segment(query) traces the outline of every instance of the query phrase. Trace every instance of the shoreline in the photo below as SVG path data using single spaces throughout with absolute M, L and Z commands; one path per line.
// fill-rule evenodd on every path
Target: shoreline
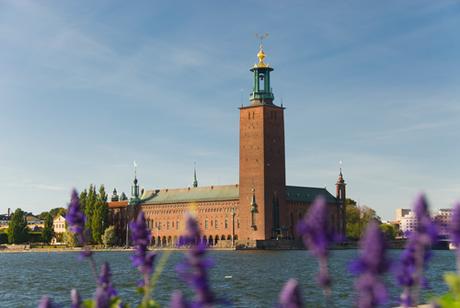
M 84 250 L 79 247 L 75 248 L 67 247 L 60 247 L 52 248 L 46 247 L 42 248 L 38 247 L 30 248 L 13 248 L 15 249 L 4 248 L 0 246 L 0 254 L 5 253 L 32 253 L 41 252 L 46 253 L 76 252 L 80 252 Z M 96 252 L 130 252 L 134 251 L 134 248 L 114 247 L 116 248 L 91 248 L 91 251 Z M 187 248 L 149 248 L 149 250 L 154 251 L 187 251 Z M 210 248 L 207 250 L 214 251 L 233 251 L 237 249 L 233 248 Z

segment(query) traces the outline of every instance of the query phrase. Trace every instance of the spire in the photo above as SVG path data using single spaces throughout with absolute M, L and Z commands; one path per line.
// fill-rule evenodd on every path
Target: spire
M 342 169 L 342 162 L 341 159 L 339 162 L 340 166 L 338 180 L 337 179 L 337 184 L 344 184 L 345 182 L 343 178 Z
M 259 61 L 256 65 L 256 67 L 263 68 L 269 67 L 268 66 L 264 61 L 265 57 L 266 57 L 264 52 L 263 50 L 263 46 L 261 45 L 259 49 L 257 56 L 259 60 Z
M 194 176 L 193 187 L 198 187 L 198 183 L 196 173 L 196 163 L 194 163 Z
M 268 37 L 268 33 L 261 35 L 256 35 L 260 41 L 259 50 L 257 54 L 258 62 L 250 70 L 254 75 L 254 84 L 252 93 L 250 95 L 250 101 L 254 104 L 273 104 L 274 96 L 270 84 L 270 72 L 274 70 L 267 64 L 264 61 L 266 57 L 263 46 L 263 40 Z
M 118 196 L 116 188 L 114 188 L 111 198 L 111 201 L 119 201 L 119 196 Z
M 134 160 L 133 164 L 134 166 L 134 177 L 133 184 L 131 188 L 131 198 L 130 203 L 131 201 L 134 203 L 138 201 L 139 199 L 139 188 L 137 176 L 137 164 Z

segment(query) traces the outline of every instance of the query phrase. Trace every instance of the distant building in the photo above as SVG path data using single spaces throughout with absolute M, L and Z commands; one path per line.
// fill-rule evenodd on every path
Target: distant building
M 44 228 L 44 220 L 40 219 L 37 217 L 31 214 L 27 214 L 25 220 L 26 218 L 28 228 L 32 231 L 38 231 Z
M 440 209 L 434 217 L 434 219 L 438 226 L 439 230 L 439 235 L 445 237 L 449 236 L 449 226 L 452 216 L 452 209 L 448 208 L 449 209 Z
M 395 210 L 395 222 L 401 223 L 400 222 L 402 218 L 403 217 L 411 212 L 411 210 L 409 209 L 405 209 L 399 208 Z
M 439 235 L 443 237 L 448 237 L 449 233 L 448 227 L 450 223 L 452 215 L 452 209 L 439 209 L 436 214 L 432 215 L 433 219 L 437 225 L 438 229 Z M 418 224 L 417 219 L 414 211 L 406 209 L 397 209 L 397 216 L 399 211 L 403 214 L 399 221 L 400 221 L 400 230 L 403 234 L 407 234 L 409 232 L 417 230 Z
M 8 226 L 11 216 L 11 212 L 10 208 L 8 208 L 8 212 L 5 214 L 0 214 L 0 230 L 8 228 Z
M 62 215 L 57 215 L 53 220 L 53 225 L 54 233 L 59 234 L 65 233 L 66 232 L 66 228 L 65 219 Z
M 410 211 L 400 219 L 400 231 L 405 235 L 417 229 L 418 225 L 415 213 L 416 212 Z
M 199 240 L 210 246 L 224 240 L 251 247 L 257 246 L 258 241 L 296 238 L 295 226 L 308 210 L 315 199 L 319 196 L 325 197 L 329 211 L 329 220 L 332 231 L 345 235 L 346 215 L 345 203 L 346 197 L 346 186 L 341 169 L 337 180 L 335 195 L 321 187 L 292 186 L 286 185 L 284 117 L 284 106 L 275 104 L 270 81 L 270 73 L 274 69 L 264 62 L 265 54 L 261 46 L 258 55 L 259 61 L 250 70 L 253 75 L 253 90 L 250 96 L 250 103 L 239 108 L 239 183 L 215 186 L 199 187 L 195 172 L 192 186 L 181 188 L 148 189 L 140 191 L 137 177 L 134 178 L 130 200 L 119 200 L 116 189 L 109 204 L 110 212 L 109 221 L 115 225 L 119 239 L 123 244 L 126 236 L 127 221 L 133 218 L 139 211 L 143 211 L 152 233 L 152 244 L 159 246 L 168 246 L 175 245 L 183 232 L 183 214 L 190 210 L 194 211 L 203 234 L 203 238 Z

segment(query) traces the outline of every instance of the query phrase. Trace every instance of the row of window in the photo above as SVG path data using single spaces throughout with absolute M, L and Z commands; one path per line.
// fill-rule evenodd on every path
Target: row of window
M 179 230 L 180 226 L 180 225 L 179 221 L 167 221 L 163 223 L 161 222 L 155 222 L 152 220 L 147 220 L 147 225 L 150 230 L 162 230 L 162 226 L 163 227 L 167 230 L 174 229 Z M 216 229 L 219 229 L 219 223 L 217 219 L 211 220 L 206 219 L 204 222 L 204 228 L 208 230 L 208 226 L 213 227 Z M 228 229 L 229 227 L 229 222 L 226 218 L 223 225 L 224 229 Z M 238 219 L 236 221 L 236 228 L 240 228 L 240 223 Z M 200 225 L 202 225 L 201 222 Z
M 151 215 L 170 214 L 182 214 L 188 211 L 188 207 L 183 209 L 162 210 L 154 210 L 154 211 L 146 209 L 143 211 L 147 214 Z M 205 209 L 200 209 L 196 212 L 202 213 L 219 212 L 232 213 L 233 210 L 238 211 L 234 208 L 207 208 Z

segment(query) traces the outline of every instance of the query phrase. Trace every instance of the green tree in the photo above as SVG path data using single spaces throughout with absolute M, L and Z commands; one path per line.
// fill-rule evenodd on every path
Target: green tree
M 85 231 L 88 237 L 87 240 L 91 242 L 94 242 L 94 238 L 92 232 L 92 222 L 94 213 L 95 205 L 96 207 L 97 197 L 96 190 L 95 186 L 91 184 L 88 190 L 87 196 L 84 205 L 84 211 L 86 218 L 85 227 Z
M 56 216 L 60 215 L 65 216 L 66 214 L 66 209 L 62 207 L 58 207 L 50 210 L 49 213 L 53 220 Z M 39 214 L 42 215 L 42 214 L 43 213 Z M 42 219 L 44 219 L 43 217 Z
M 102 241 L 105 247 L 114 246 L 116 242 L 117 238 L 116 239 L 115 227 L 113 226 L 108 226 L 110 227 L 106 228 L 102 237 Z
M 54 234 L 53 221 L 52 215 L 49 213 L 45 216 L 44 221 L 44 227 L 41 234 L 42 240 L 43 242 L 48 244 L 50 243 L 52 239 Z
M 99 189 L 99 193 L 97 194 L 97 198 L 93 212 L 93 215 L 91 221 L 91 226 L 92 236 L 95 243 L 102 243 L 102 237 L 103 233 L 107 226 L 108 216 L 107 193 L 106 195 L 105 189 L 102 184 Z
M 365 206 L 358 206 L 355 200 L 350 199 L 346 199 L 346 216 L 347 220 L 346 225 L 346 234 L 347 238 L 354 240 L 358 240 L 363 234 L 367 225 L 371 220 L 375 220 L 380 224 L 380 218 L 372 208 Z
M 77 246 L 77 238 L 75 234 L 69 231 L 67 231 L 62 234 L 62 239 L 66 245 L 70 247 L 74 247 Z
M 16 244 L 27 242 L 29 235 L 29 231 L 27 226 L 27 222 L 25 218 L 26 213 L 19 208 L 15 210 L 9 223 L 7 232 L 8 236 L 8 242 Z
M 386 239 L 390 240 L 394 240 L 396 237 L 398 233 L 398 230 L 395 225 L 389 224 L 382 224 L 381 223 L 380 228 Z
M 81 192 L 79 197 L 80 201 L 80 207 L 82 212 L 85 212 L 85 208 L 87 200 L 88 194 L 87 190 L 86 189 Z

